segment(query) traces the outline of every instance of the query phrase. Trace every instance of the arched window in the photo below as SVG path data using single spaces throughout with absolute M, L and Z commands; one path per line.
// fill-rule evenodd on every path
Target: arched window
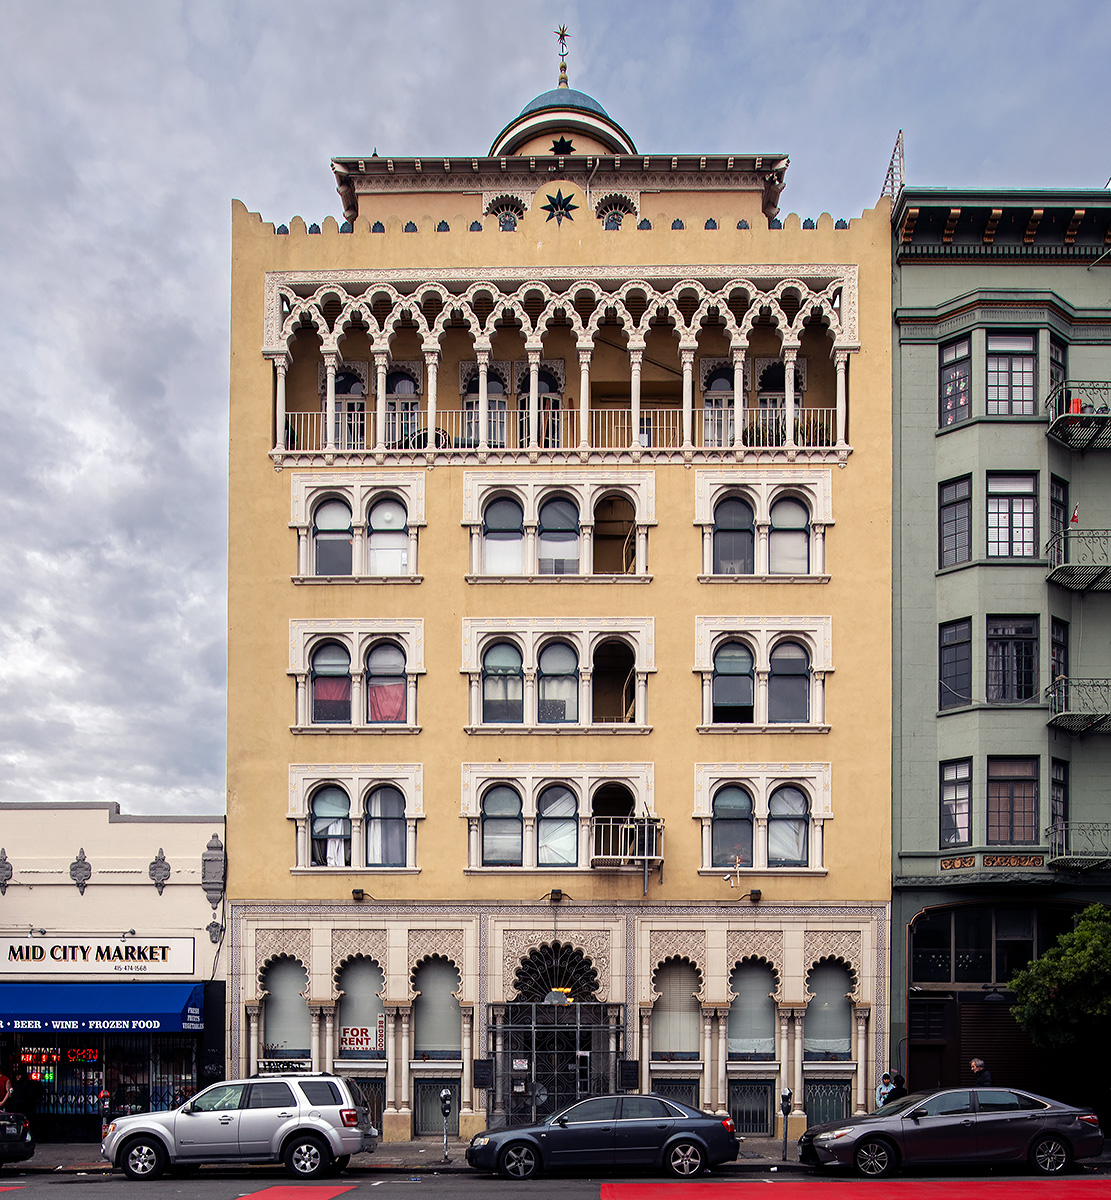
M 785 498 L 772 505 L 770 513 L 771 521 L 769 536 L 769 573 L 797 575 L 808 574 L 810 569 L 809 545 L 810 541 L 809 513 L 805 504 L 796 499 Z
M 394 643 L 382 642 L 372 647 L 367 656 L 366 673 L 367 723 L 404 723 L 407 718 L 407 692 L 406 663 L 404 651 Z
M 401 792 L 395 786 L 387 785 L 373 790 L 366 798 L 366 866 L 406 867 L 406 828 L 405 801 Z
M 539 796 L 537 806 L 537 861 L 539 866 L 576 866 L 578 856 L 578 807 L 575 795 L 563 785 L 553 785 L 544 789 Z
M 351 693 L 350 656 L 346 648 L 337 643 L 328 642 L 318 647 L 311 656 L 312 723 L 351 723 Z
M 311 1021 L 308 1006 L 304 993 L 308 987 L 308 977 L 305 968 L 293 958 L 281 957 L 267 967 L 261 982 L 264 995 L 262 1010 L 263 1052 L 266 1058 L 311 1058 Z
M 377 576 L 400 576 L 408 573 L 408 544 L 407 515 L 404 505 L 395 499 L 387 498 L 379 501 L 371 507 L 368 516 L 368 573 Z
M 839 963 L 823 962 L 812 968 L 807 980 L 807 987 L 813 998 L 807 1004 L 804 1020 L 804 1060 L 848 1060 L 851 1056 L 852 1003 L 850 997 L 852 989 L 852 980 L 848 970 Z
M 320 788 L 313 794 L 311 802 L 311 849 L 313 866 L 351 866 L 351 836 L 350 801 L 347 793 L 341 788 L 333 785 Z
M 564 498 L 554 498 L 541 505 L 539 512 L 539 573 L 553 575 L 577 574 L 579 567 L 579 527 L 577 507 L 572 500 Z
M 730 976 L 730 989 L 734 997 L 730 1005 L 728 1023 L 728 1053 L 730 1058 L 741 1060 L 773 1060 L 775 1055 L 776 1004 L 774 998 L 776 980 L 772 968 L 763 963 L 746 963 L 734 968 Z
M 728 640 L 718 648 L 714 656 L 714 666 L 712 682 L 712 722 L 730 724 L 752 723 L 754 718 L 754 665 L 752 653 L 743 643 Z
M 517 501 L 509 498 L 498 498 L 487 505 L 484 514 L 483 541 L 483 567 L 485 575 L 506 576 L 516 576 L 524 573 L 524 526 L 523 509 Z
M 459 1059 L 461 1055 L 461 1012 L 459 1002 L 454 993 L 460 989 L 459 971 L 447 959 L 437 956 L 423 962 L 414 973 L 413 987 L 417 994 L 413 1004 L 414 1041 L 413 1048 L 416 1058 L 443 1059 Z
M 511 643 L 497 643 L 486 650 L 483 659 L 482 698 L 482 722 L 487 724 L 523 723 L 523 665 L 520 651 Z
M 489 370 L 487 379 L 488 445 L 494 448 L 506 447 L 507 442 L 507 411 L 506 388 L 503 380 L 495 373 Z M 476 371 L 469 381 L 464 401 L 466 415 L 466 433 L 468 444 L 476 447 L 479 443 L 479 404 L 480 376 Z
M 808 654 L 804 647 L 794 642 L 782 642 L 773 649 L 770 656 L 770 670 L 768 684 L 769 721 L 773 723 L 785 723 L 808 722 L 810 718 L 810 663 Z
M 389 372 L 386 381 L 386 442 L 393 447 L 404 447 L 413 443 L 419 431 L 419 394 L 416 382 L 408 372 L 398 370 Z
M 542 723 L 576 722 L 578 718 L 578 692 L 579 684 L 577 655 L 571 647 L 564 643 L 553 643 L 542 649 L 538 659 L 538 720 Z
M 509 785 L 497 785 L 485 793 L 482 805 L 481 827 L 482 865 L 522 866 L 523 838 L 522 806 L 519 794 Z
M 753 864 L 753 801 L 746 789 L 735 785 L 729 785 L 720 789 L 714 797 L 711 832 L 712 854 L 712 866 L 733 868 L 737 865 L 750 868 Z
M 615 639 L 603 642 L 595 647 L 591 677 L 592 703 L 592 719 L 594 723 L 633 723 L 636 719 L 636 681 L 635 654 L 632 648 L 623 641 Z
M 634 506 L 627 497 L 620 495 L 610 495 L 599 500 L 594 508 L 593 569 L 594 574 L 633 574 L 636 568 L 636 519 Z
M 808 865 L 808 840 L 810 805 L 806 794 L 793 785 L 784 785 L 773 791 L 769 799 L 768 832 L 768 867 L 804 867 Z
M 361 377 L 356 372 L 339 370 L 335 378 L 335 404 L 336 444 L 338 449 L 365 449 L 365 389 Z
M 704 445 L 708 447 L 731 446 L 733 439 L 733 415 L 731 409 L 733 393 L 733 374 L 731 369 L 721 367 L 714 370 L 706 381 L 703 396 L 704 420 Z
M 317 506 L 314 512 L 313 536 L 314 552 L 314 573 L 318 576 L 339 576 L 352 574 L 352 551 L 353 537 L 351 511 L 348 505 L 338 500 L 325 500 Z
M 662 965 L 656 974 L 655 989 L 659 994 L 652 1008 L 651 1021 L 651 1052 L 653 1058 L 690 1060 L 699 1058 L 701 1013 L 698 997 L 699 981 L 695 968 L 689 962 L 671 961 Z
M 538 373 L 537 389 L 538 393 L 538 444 L 546 448 L 562 446 L 562 431 L 560 422 L 561 395 L 558 380 L 549 371 L 541 369 Z M 526 444 L 529 427 L 531 394 L 530 389 L 530 372 L 526 370 L 520 377 L 520 390 L 518 394 L 518 404 L 520 427 L 522 434 L 521 444 Z
M 755 526 L 753 509 L 747 502 L 731 496 L 719 502 L 714 511 L 713 550 L 713 574 L 718 575 L 751 575 L 754 571 Z
M 341 970 L 337 983 L 339 993 L 336 1019 L 339 1057 L 360 1059 L 385 1058 L 385 1011 L 382 996 L 384 989 L 384 975 L 379 963 L 360 956 L 348 962 Z

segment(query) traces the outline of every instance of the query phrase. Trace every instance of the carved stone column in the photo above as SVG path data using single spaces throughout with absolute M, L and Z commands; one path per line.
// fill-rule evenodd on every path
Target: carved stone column
M 321 1006 L 312 1003 L 309 1007 L 310 1015 L 310 1054 L 311 1070 L 317 1074 L 321 1069 L 320 1062 L 321 1058 L 320 1051 L 320 1028 Z
M 529 369 L 529 415 L 528 446 L 530 450 L 534 451 L 538 450 L 539 424 L 539 402 L 538 379 L 541 347 L 527 342 L 526 347 Z
M 438 350 L 424 349 L 424 358 L 427 381 L 427 434 L 425 442 L 426 454 L 434 454 L 436 447 L 437 409 L 437 377 L 439 357 Z
M 847 392 L 846 383 L 848 351 L 835 351 L 836 383 L 836 443 L 839 448 L 846 445 L 847 408 Z
M 744 370 L 745 356 L 745 348 L 733 350 L 733 432 L 732 445 L 734 449 L 741 447 L 743 442 L 743 430 L 745 418 Z
M 729 1007 L 716 1009 L 717 1025 L 717 1112 L 724 1115 L 728 1113 L 729 1104 L 728 1097 L 728 1078 L 727 1074 L 728 1054 L 728 1033 Z
M 644 342 L 636 343 L 630 341 L 628 351 L 630 363 L 630 399 L 631 421 L 631 443 L 634 451 L 641 449 L 640 428 L 641 400 L 641 377 L 644 348 Z
M 581 451 L 589 448 L 590 429 L 590 365 L 592 354 L 592 342 L 577 344 L 580 373 L 579 413 L 579 447 Z
M 392 1114 L 397 1112 L 397 1088 L 399 1075 L 396 1032 L 396 1008 L 391 1006 L 385 1008 L 386 1024 L 386 1084 L 385 1111 Z
M 386 397 L 388 354 L 380 351 L 375 351 L 373 355 L 376 375 L 376 384 L 375 391 L 376 401 L 375 414 L 375 447 L 377 451 L 384 451 L 385 447 L 386 415 Z
M 286 382 L 288 359 L 286 355 L 273 359 L 276 373 L 275 418 L 275 451 L 282 451 L 286 450 Z
M 335 379 L 338 354 L 334 352 L 326 352 L 324 356 L 326 376 L 325 439 L 324 447 L 326 451 L 331 452 L 335 450 L 336 419 L 335 402 Z
M 324 1028 L 323 1071 L 328 1072 L 334 1071 L 335 1055 L 335 1028 L 336 1004 L 333 1002 L 323 1006 Z
M 410 1098 L 410 1030 L 411 1010 L 408 1005 L 400 1009 L 401 1026 L 400 1073 L 400 1094 L 399 1112 L 403 1114 L 411 1113 Z
M 795 412 L 796 408 L 795 393 L 795 378 L 797 349 L 784 349 L 785 371 L 785 446 L 794 447 L 796 443 L 795 432 Z
M 651 1007 L 644 1007 L 640 1013 L 640 1072 L 641 1076 L 640 1087 L 641 1092 L 648 1092 L 651 1088 Z
M 485 452 L 489 446 L 489 429 L 488 414 L 489 410 L 488 391 L 488 369 L 490 350 L 486 348 L 476 348 L 476 358 L 478 363 L 479 383 L 479 452 Z
M 246 1005 L 247 1024 L 246 1045 L 246 1068 L 248 1076 L 256 1074 L 258 1070 L 259 1053 L 260 1015 L 260 1003 L 251 1003 Z
M 462 1074 L 460 1094 L 460 1115 L 473 1115 L 473 1049 L 472 1045 L 474 1010 L 470 1004 L 462 1006 L 461 1014 L 462 1020 L 461 1042 L 462 1064 Z
M 791 1116 L 804 1116 L 803 1101 L 804 1076 L 803 1072 L 804 1050 L 804 1024 L 806 1011 L 805 1007 L 793 1008 L 794 1034 L 793 1091 L 793 1104 Z
M 867 1034 L 870 1009 L 865 1005 L 856 1005 L 853 1010 L 856 1024 L 856 1088 L 855 1113 L 859 1114 L 868 1112 L 867 1065 L 868 1061 L 867 1046 Z
M 693 399 L 693 361 L 697 343 L 680 342 L 680 355 L 682 367 L 682 445 L 685 450 L 692 447 Z
M 702 1093 L 705 1105 L 709 1110 L 714 1102 L 713 1043 L 713 1023 L 714 1009 L 703 1008 L 701 1015 L 702 1019 Z

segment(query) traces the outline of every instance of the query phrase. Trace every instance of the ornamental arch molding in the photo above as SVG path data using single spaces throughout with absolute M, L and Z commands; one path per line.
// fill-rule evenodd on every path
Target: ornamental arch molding
M 385 929 L 344 929 L 332 928 L 331 964 L 334 992 L 340 995 L 339 978 L 342 970 L 352 961 L 358 958 L 365 958 L 375 961 L 385 974 L 387 970 L 387 937 Z
M 652 965 L 653 982 L 659 969 L 666 960 L 682 959 L 690 961 L 698 972 L 701 981 L 705 978 L 706 934 L 704 929 L 651 929 L 649 933 L 649 955 Z
M 610 931 L 606 929 L 562 931 L 557 935 L 551 931 L 510 929 L 504 931 L 502 939 L 502 996 L 508 998 L 515 994 L 515 981 L 518 970 L 530 952 L 556 940 L 578 951 L 591 963 L 597 973 L 598 985 L 594 999 L 602 1003 L 609 1000 L 612 941 Z
M 292 958 L 304 968 L 310 979 L 312 974 L 310 929 L 304 928 L 260 928 L 255 933 L 255 977 L 259 992 L 263 991 L 263 976 L 272 962 L 283 957 Z
M 830 955 L 821 957 L 811 962 L 806 971 L 805 996 L 805 1001 L 808 1005 L 815 994 L 811 987 L 811 979 L 814 971 L 821 966 L 829 965 L 844 968 L 848 973 L 850 980 L 850 987 L 846 995 L 855 1006 L 860 1004 L 860 983 L 858 971 L 852 962 L 839 955 Z
M 422 967 L 433 962 L 441 962 L 449 965 L 455 974 L 457 986 L 451 993 L 458 1001 L 463 1001 L 464 973 L 462 967 L 445 953 L 439 952 L 430 952 L 412 963 L 409 976 L 409 983 L 410 1001 L 414 1000 L 422 993 L 416 986 L 417 978 Z
M 783 965 L 783 930 L 729 930 L 727 936 L 727 971 L 730 975 L 736 967 L 746 964 L 766 963 L 772 970 L 776 979 L 775 998 L 777 1003 L 782 1003 L 784 970 Z
M 697 988 L 693 994 L 701 1004 L 705 1002 L 705 986 L 706 980 L 705 973 L 699 961 L 686 954 L 674 954 L 666 957 L 656 962 L 652 972 L 651 987 L 651 1001 L 653 1005 L 658 1001 L 663 994 L 658 985 L 659 976 L 664 967 L 675 966 L 690 966 L 696 974 Z
M 417 967 L 425 960 L 435 957 L 443 958 L 451 962 L 459 973 L 461 981 L 465 976 L 465 941 L 463 929 L 411 928 L 408 932 L 408 955 L 410 986 Z

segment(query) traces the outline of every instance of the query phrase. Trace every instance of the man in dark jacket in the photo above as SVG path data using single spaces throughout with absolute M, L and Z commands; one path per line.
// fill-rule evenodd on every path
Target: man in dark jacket
M 979 1087 L 990 1087 L 994 1085 L 992 1074 L 986 1067 L 983 1059 L 977 1057 L 972 1059 L 970 1064 L 974 1079 L 974 1086 Z

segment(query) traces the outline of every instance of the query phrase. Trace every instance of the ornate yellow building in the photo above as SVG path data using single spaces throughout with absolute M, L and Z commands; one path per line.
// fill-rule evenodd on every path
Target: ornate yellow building
M 275 227 L 234 204 L 231 393 L 228 790 L 230 1070 L 290 1059 L 362 1079 L 390 1141 L 442 1130 L 438 1093 L 448 1086 L 459 1131 L 534 1119 L 585 1093 L 653 1088 L 736 1118 L 743 1131 L 774 1133 L 782 1088 L 792 1089 L 792 1124 L 864 1108 L 888 1059 L 891 485 L 890 247 L 887 202 L 852 222 L 776 220 L 788 160 L 782 155 L 644 155 L 593 98 L 566 86 L 566 75 L 504 128 L 485 157 L 333 159 L 345 220 Z

